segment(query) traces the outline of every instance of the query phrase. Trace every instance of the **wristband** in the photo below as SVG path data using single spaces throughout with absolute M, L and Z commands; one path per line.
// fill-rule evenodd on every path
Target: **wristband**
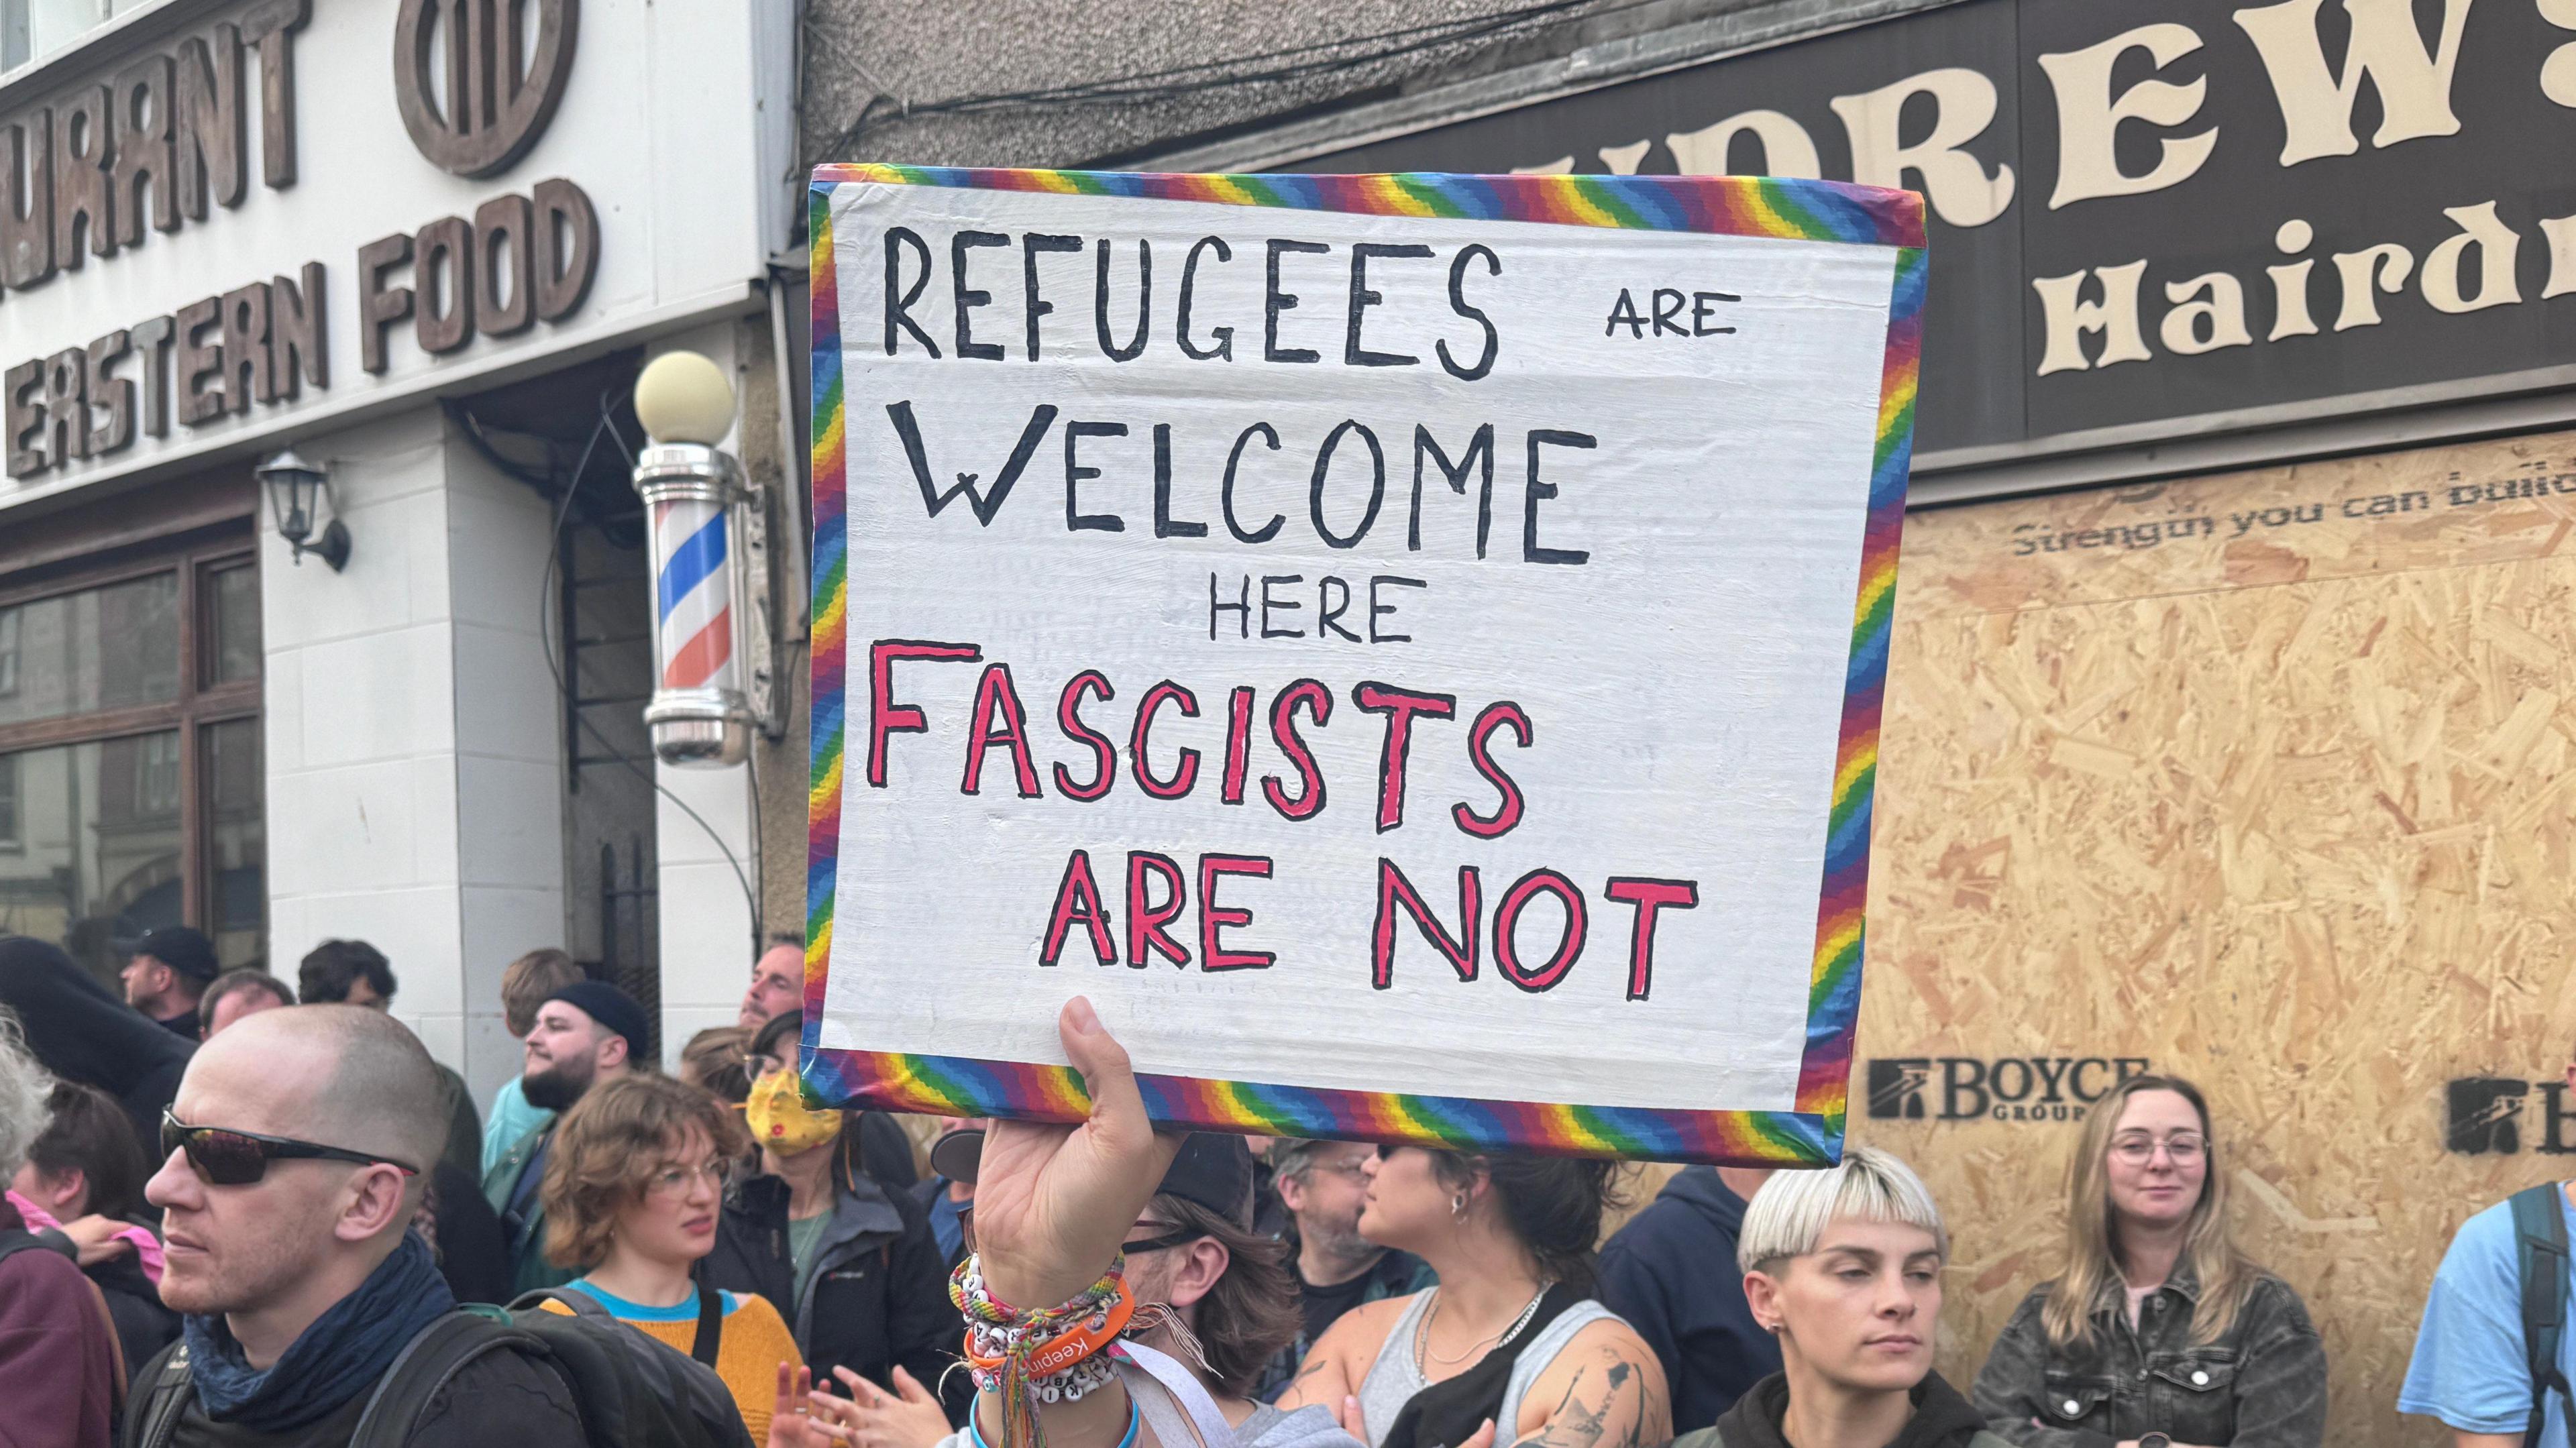
M 990 1329 L 976 1323 L 967 1329 L 963 1357 L 980 1378 L 1001 1372 L 1015 1352 L 1031 1379 L 1046 1379 L 1062 1374 L 1102 1351 L 1122 1334 L 1134 1316 L 1134 1299 L 1121 1290 L 1105 1307 L 1032 1344 L 1026 1336 L 1013 1341 L 1004 1329 Z
M 1104 1354 L 1133 1316 L 1133 1302 L 1123 1287 L 1123 1252 L 1102 1277 L 1068 1303 L 1042 1311 L 1020 1311 L 992 1297 L 985 1285 L 978 1256 L 969 1256 L 952 1273 L 949 1296 L 966 1320 L 965 1356 L 978 1389 L 1000 1394 L 1004 1448 L 1044 1448 L 1044 1431 L 1036 1412 L 1038 1402 L 1077 1401 L 1111 1380 L 1115 1364 Z
M 1136 1448 L 1140 1434 L 1141 1424 L 1141 1410 L 1135 1399 L 1131 1396 L 1129 1417 L 1122 1437 L 1114 1448 Z M 976 1415 L 970 1411 L 968 1425 L 969 1440 L 972 1448 L 993 1448 L 982 1435 Z M 1005 1438 L 1009 1434 L 1006 1427 Z

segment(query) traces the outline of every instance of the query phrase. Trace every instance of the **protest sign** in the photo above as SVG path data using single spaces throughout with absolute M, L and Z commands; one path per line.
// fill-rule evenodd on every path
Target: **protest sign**
M 1917 197 L 1832 183 L 1723 177 L 1167 176 L 864 166 L 820 167 L 811 194 L 816 564 L 807 1077 L 828 1098 L 908 1110 L 1079 1119 L 1085 1102 L 1054 1035 L 1061 1002 L 1084 993 L 1133 1055 L 1157 1118 L 1207 1128 L 1680 1160 L 1809 1164 L 1838 1156 L 1855 1017 L 1876 731 L 1908 459 L 1925 265 Z

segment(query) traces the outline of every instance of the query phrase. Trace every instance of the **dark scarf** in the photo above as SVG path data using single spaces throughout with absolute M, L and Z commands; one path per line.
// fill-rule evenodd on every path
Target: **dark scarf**
M 1915 1412 L 1886 1448 L 1966 1448 L 1977 1431 L 1987 1426 L 1972 1406 L 1936 1373 L 1929 1373 L 1911 1392 Z M 1789 1448 L 1781 1427 L 1790 1398 L 1786 1376 L 1775 1374 L 1757 1383 L 1718 1421 L 1718 1431 L 1728 1448 Z
M 288 1432 L 312 1423 L 341 1407 L 380 1378 L 402 1347 L 431 1322 L 457 1305 L 421 1236 L 407 1232 L 400 1246 L 357 1289 L 317 1317 L 267 1371 L 252 1369 L 221 1316 L 186 1316 L 182 1327 L 196 1393 L 208 1419 L 263 1433 Z
M 1520 1353 L 1555 1319 L 1583 1299 L 1581 1294 L 1560 1283 L 1548 1286 L 1530 1319 L 1465 1372 L 1427 1387 L 1407 1401 L 1379 1448 L 1455 1448 L 1481 1429 L 1485 1421 L 1496 1416 Z

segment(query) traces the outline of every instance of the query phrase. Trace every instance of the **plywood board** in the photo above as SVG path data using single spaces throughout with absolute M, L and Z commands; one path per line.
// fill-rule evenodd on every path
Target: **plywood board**
M 1853 1139 L 1895 1149 L 1924 1170 L 1955 1226 L 1941 1369 L 1965 1385 L 2016 1302 L 2055 1268 L 2078 1074 L 2095 1090 L 2126 1062 L 2197 1079 L 2213 1099 L 2245 1248 L 2301 1291 L 2323 1330 L 2333 1378 L 2329 1443 L 2348 1448 L 2449 1444 L 2447 1431 L 2393 1409 L 2426 1289 L 2451 1232 L 2472 1212 L 2533 1181 L 2576 1175 L 2576 1105 L 2548 1092 L 2576 1044 L 2576 995 L 2566 985 L 2576 941 L 2576 555 L 2576 434 L 2560 434 L 1922 513 L 1908 519 L 1879 780 L 1868 967 L 1851 1114 Z

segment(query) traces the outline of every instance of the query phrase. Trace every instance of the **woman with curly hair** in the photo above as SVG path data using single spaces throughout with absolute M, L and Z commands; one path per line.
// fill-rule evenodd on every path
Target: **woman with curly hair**
M 754 1442 L 801 1442 L 802 1422 L 772 1419 L 799 1399 L 789 1380 L 805 1377 L 794 1338 L 776 1309 L 758 1294 L 721 1292 L 708 1302 L 695 1278 L 697 1266 L 713 1247 L 727 1177 L 750 1145 L 739 1118 L 704 1090 L 666 1077 L 636 1074 L 598 1083 L 567 1111 L 558 1126 L 542 1187 L 549 1260 L 581 1274 L 566 1284 L 638 1331 L 711 1364 L 731 1392 Z

